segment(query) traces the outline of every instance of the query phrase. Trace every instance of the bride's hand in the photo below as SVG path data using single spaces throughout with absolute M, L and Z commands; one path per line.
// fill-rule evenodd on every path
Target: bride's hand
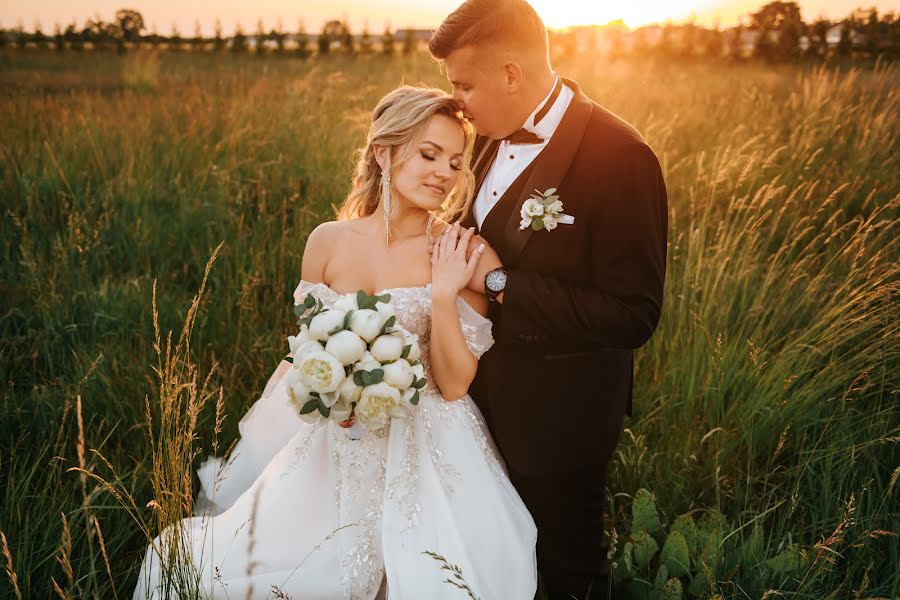
M 461 290 L 467 286 L 476 270 L 480 258 L 484 252 L 485 246 L 481 245 L 473 251 L 467 261 L 466 254 L 469 243 L 474 233 L 474 228 L 462 229 L 457 222 L 445 229 L 440 239 L 435 245 L 431 256 L 432 268 L 432 295 L 440 297 L 446 297 L 455 299 Z

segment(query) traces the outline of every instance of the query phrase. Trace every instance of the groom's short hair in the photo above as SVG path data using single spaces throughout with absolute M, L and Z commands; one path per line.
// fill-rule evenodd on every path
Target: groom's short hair
M 545 25 L 533 7 L 524 0 L 468 0 L 447 16 L 429 40 L 429 50 L 434 58 L 443 59 L 457 49 L 470 45 L 477 46 L 485 43 L 498 42 L 514 43 L 526 48 L 547 50 L 547 34 Z

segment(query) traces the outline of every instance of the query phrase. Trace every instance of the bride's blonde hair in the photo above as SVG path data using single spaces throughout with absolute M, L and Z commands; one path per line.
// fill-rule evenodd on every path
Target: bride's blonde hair
M 463 117 L 456 102 L 448 94 L 437 88 L 402 86 L 386 94 L 378 103 L 372 113 L 372 122 L 367 135 L 366 144 L 357 151 L 358 158 L 350 192 L 338 209 L 338 219 L 343 220 L 372 215 L 381 201 L 381 169 L 376 160 L 374 145 L 386 146 L 391 152 L 390 170 L 392 174 L 417 152 L 417 148 L 423 137 L 429 119 L 436 115 L 443 115 L 458 122 L 465 136 L 465 153 L 457 183 L 435 216 L 449 222 L 464 214 L 469 209 L 474 189 L 474 177 L 470 167 L 471 148 L 474 138 L 473 128 Z M 394 155 L 394 149 L 399 149 L 398 157 Z

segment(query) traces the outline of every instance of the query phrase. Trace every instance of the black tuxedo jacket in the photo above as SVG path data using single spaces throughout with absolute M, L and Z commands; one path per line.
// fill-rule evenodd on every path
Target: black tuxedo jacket
M 576 93 L 556 131 L 540 154 L 511 186 L 486 217 L 479 232 L 497 252 L 509 274 L 502 304 L 493 302 L 490 309 L 495 345 L 481 359 L 470 393 L 485 416 L 495 440 L 510 469 L 525 475 L 544 475 L 609 460 L 617 442 L 624 414 L 631 411 L 634 350 L 647 342 L 658 324 L 662 307 L 667 237 L 667 195 L 658 159 L 635 128 L 585 96 L 574 81 L 562 79 Z M 560 224 L 555 230 L 519 230 L 521 205 L 536 189 L 542 192 L 555 187 L 565 213 L 574 217 L 574 224 Z M 472 165 L 479 187 L 497 154 L 498 141 L 477 137 Z M 477 226 L 472 210 L 463 219 L 464 226 Z

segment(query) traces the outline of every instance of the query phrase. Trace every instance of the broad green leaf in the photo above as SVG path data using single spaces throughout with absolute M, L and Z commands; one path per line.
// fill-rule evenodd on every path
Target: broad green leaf
M 655 555 L 659 548 L 655 539 L 646 531 L 641 531 L 631 534 L 631 539 L 633 543 L 633 551 L 635 563 L 638 568 L 642 570 L 646 568 Z
M 683 590 L 681 582 L 679 579 L 673 577 L 668 580 L 662 590 L 660 597 L 661 600 L 682 600 L 683 596 Z
M 660 559 L 661 563 L 665 565 L 670 575 L 677 577 L 688 575 L 690 570 L 690 557 L 687 544 L 684 537 L 680 531 L 673 530 L 669 534 L 663 546 Z
M 646 531 L 650 533 L 654 533 L 660 529 L 660 522 L 657 510 L 652 495 L 648 490 L 641 488 L 635 494 L 632 505 L 632 516 L 631 533 L 633 534 L 639 531 Z
M 676 518 L 671 528 L 671 531 L 677 531 L 681 533 L 687 545 L 690 556 L 696 556 L 697 550 L 698 533 L 696 524 L 691 516 L 687 514 L 682 514 Z
M 668 572 L 666 568 L 665 564 L 661 564 L 658 569 L 657 574 L 654 581 L 654 588 L 659 591 L 661 591 L 665 585 L 665 584 L 668 579 Z
M 410 403 L 415 406 L 416 405 L 418 405 L 420 398 L 419 392 L 417 390 L 410 399 Z

